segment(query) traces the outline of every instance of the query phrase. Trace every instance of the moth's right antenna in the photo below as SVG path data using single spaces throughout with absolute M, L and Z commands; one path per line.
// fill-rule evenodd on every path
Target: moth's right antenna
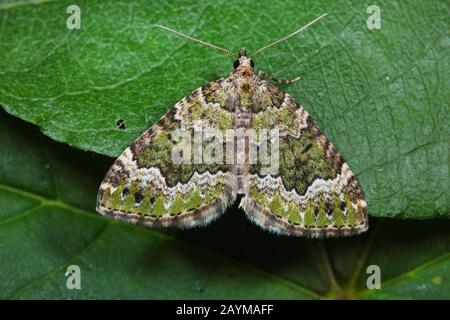
M 253 57 L 255 56 L 262 51 L 275 45 L 290 38 L 291 37 L 301 32 L 306 29 L 310 26 L 323 18 L 329 14 L 327 13 L 325 13 L 320 16 L 307 24 L 301 28 L 294 32 L 284 37 L 265 46 L 257 50 L 253 55 Z
M 197 39 L 185 34 L 175 30 L 162 25 L 156 24 L 154 26 L 176 34 L 180 36 L 184 37 L 192 41 L 211 48 L 224 52 L 229 55 L 235 58 L 238 57 L 230 51 L 226 49 L 207 42 Z

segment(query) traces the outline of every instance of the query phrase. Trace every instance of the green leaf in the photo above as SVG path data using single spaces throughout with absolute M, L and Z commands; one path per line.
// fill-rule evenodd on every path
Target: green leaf
M 377 1 L 381 11 L 381 30 L 367 30 L 367 2 L 353 1 L 342 3 L 324 0 L 306 3 L 293 0 L 274 5 L 273 1 L 172 1 L 168 3 L 129 0 L 123 1 L 76 1 L 81 9 L 81 30 L 68 30 L 65 23 L 68 16 L 66 10 L 71 1 L 6 1 L 0 5 L 0 104 L 10 113 L 38 125 L 44 133 L 54 139 L 76 147 L 115 157 L 181 98 L 202 84 L 228 74 L 233 62 L 229 57 L 209 48 L 203 47 L 150 26 L 160 23 L 237 52 L 239 47 L 248 47 L 250 52 L 300 27 L 326 11 L 329 16 L 306 32 L 266 51 L 255 59 L 257 69 L 268 71 L 277 77 L 286 78 L 302 75 L 301 81 L 285 89 L 302 103 L 345 157 L 363 185 L 371 216 L 425 218 L 449 215 L 448 125 L 449 59 L 449 2 Z M 126 129 L 119 129 L 115 123 L 121 119 Z
M 201 299 L 311 299 L 328 298 L 393 299 L 401 298 L 450 299 L 450 220 L 407 221 L 373 218 L 368 233 L 357 237 L 324 241 L 280 237 L 264 231 L 249 222 L 236 205 L 217 221 L 205 228 L 186 231 L 156 231 L 110 221 L 93 212 L 100 175 L 110 159 L 74 150 L 45 138 L 34 128 L 0 111 L 0 247 L 0 298 L 43 299 L 163 299 L 168 298 Z M 81 290 L 68 290 L 64 273 L 69 265 L 78 265 L 81 270 Z M 366 270 L 369 265 L 378 265 L 381 270 L 381 290 L 366 289 Z

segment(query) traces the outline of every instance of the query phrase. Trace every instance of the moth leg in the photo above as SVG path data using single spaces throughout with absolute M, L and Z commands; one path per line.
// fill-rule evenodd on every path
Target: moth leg
M 266 78 L 273 81 L 277 82 L 279 84 L 291 84 L 301 79 L 301 77 L 296 77 L 292 79 L 277 79 L 275 78 L 270 74 L 262 70 L 258 72 L 258 76 L 262 78 Z

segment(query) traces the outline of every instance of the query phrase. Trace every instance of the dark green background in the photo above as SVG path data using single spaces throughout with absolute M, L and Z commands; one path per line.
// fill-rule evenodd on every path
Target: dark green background
M 450 298 L 450 243 L 448 155 L 449 91 L 448 63 L 449 5 L 444 1 L 378 1 L 382 11 L 382 29 L 368 31 L 366 25 L 366 2 L 274 1 L 173 1 L 165 3 L 134 1 L 76 1 L 82 11 L 82 30 L 68 31 L 65 26 L 67 1 L 45 1 L 32 4 L 26 1 L 0 1 L 0 104 L 6 111 L 0 112 L 0 298 L 397 298 Z M 283 78 L 302 75 L 301 81 L 284 89 L 302 103 L 345 157 L 363 186 L 369 204 L 370 230 L 362 236 L 322 241 L 279 237 L 260 230 L 249 222 L 236 206 L 207 228 L 187 231 L 156 231 L 104 221 L 94 210 L 97 187 L 114 157 L 182 97 L 204 83 L 229 74 L 233 59 L 150 27 L 151 23 L 161 23 L 233 50 L 246 45 L 251 51 L 306 23 L 323 12 L 331 13 L 324 21 L 285 43 L 271 49 L 255 59 L 258 68 Z M 82 271 L 82 291 L 70 291 L 65 286 L 64 272 L 69 264 L 78 264 Z M 382 290 L 365 290 L 367 265 L 379 264 L 382 274 Z M 118 119 L 125 120 L 126 130 L 119 130 L 115 124 Z M 37 125 L 27 124 L 7 113 Z

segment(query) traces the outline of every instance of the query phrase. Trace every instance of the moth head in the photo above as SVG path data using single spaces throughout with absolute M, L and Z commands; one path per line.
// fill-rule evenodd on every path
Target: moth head
M 235 60 L 233 64 L 233 66 L 234 72 L 247 73 L 251 73 L 253 72 L 254 64 L 253 60 L 249 57 L 247 56 L 247 52 L 245 48 L 241 48 L 239 52 L 239 59 Z

